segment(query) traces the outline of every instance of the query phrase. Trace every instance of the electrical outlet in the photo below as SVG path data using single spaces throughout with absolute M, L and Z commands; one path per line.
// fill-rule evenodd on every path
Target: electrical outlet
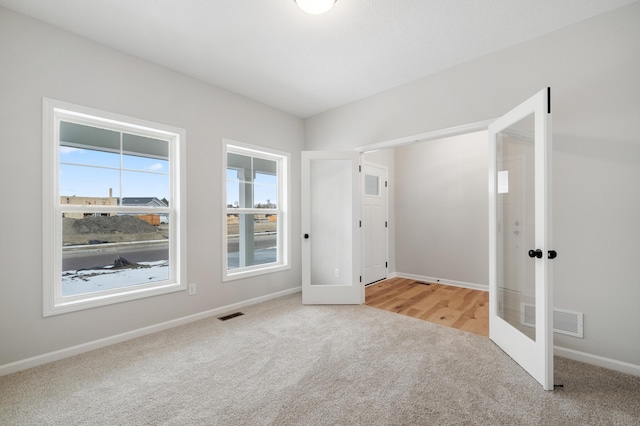
M 336 278 L 340 277 L 340 272 L 339 268 L 335 268 L 334 273 L 334 274 Z
M 195 295 L 197 291 L 197 288 L 196 283 L 190 283 L 188 287 L 188 293 L 191 297 L 191 295 Z

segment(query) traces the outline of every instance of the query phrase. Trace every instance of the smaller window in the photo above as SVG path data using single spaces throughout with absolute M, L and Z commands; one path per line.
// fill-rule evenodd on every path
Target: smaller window
M 380 196 L 380 176 L 374 175 L 365 174 L 365 195 L 372 196 Z
M 290 268 L 289 261 L 287 176 L 289 154 L 236 142 L 225 141 L 225 152 L 223 156 L 225 163 L 223 168 L 225 175 L 223 228 L 224 280 L 241 278 Z

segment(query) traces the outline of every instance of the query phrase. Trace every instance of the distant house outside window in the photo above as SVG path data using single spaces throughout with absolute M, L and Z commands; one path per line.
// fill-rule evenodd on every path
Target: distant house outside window
M 44 227 L 44 266 L 43 287 L 45 315 L 52 315 L 186 289 L 185 272 L 182 266 L 184 246 L 182 229 L 184 225 L 184 130 L 52 100 L 44 99 L 45 116 L 44 157 L 45 162 L 43 223 Z

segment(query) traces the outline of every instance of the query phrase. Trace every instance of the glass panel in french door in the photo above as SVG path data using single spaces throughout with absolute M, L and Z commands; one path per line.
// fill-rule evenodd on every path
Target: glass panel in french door
M 511 325 L 533 340 L 535 339 L 535 263 L 529 259 L 528 250 L 535 247 L 535 217 L 534 140 L 534 113 L 497 134 L 497 220 L 497 247 L 498 315 Z

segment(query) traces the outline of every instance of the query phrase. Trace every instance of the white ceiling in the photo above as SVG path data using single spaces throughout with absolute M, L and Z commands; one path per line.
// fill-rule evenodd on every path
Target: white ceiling
M 121 51 L 140 57 L 301 117 L 307 117 L 368 96 L 533 38 L 635 1 L 625 0 L 340 0 L 325 15 L 309 15 L 298 9 L 293 0 L 0 0 L 0 5 L 70 31 Z

